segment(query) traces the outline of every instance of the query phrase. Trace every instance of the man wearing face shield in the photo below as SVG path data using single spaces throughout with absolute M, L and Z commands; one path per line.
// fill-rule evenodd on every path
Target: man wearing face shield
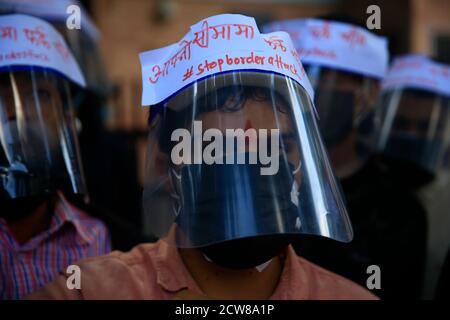
M 450 114 L 450 67 L 421 55 L 404 55 L 396 58 L 393 62 L 388 74 L 383 82 L 383 88 L 378 118 L 379 131 L 377 142 L 378 151 L 383 154 L 389 166 L 389 174 L 398 181 L 403 181 L 411 191 L 427 198 L 429 207 L 428 220 L 431 232 L 428 237 L 427 268 L 440 268 L 440 258 L 445 259 L 445 254 L 442 250 L 447 241 L 437 236 L 442 225 L 444 233 L 448 228 L 444 215 L 448 214 L 446 202 L 447 194 L 445 178 L 449 165 Z M 426 274 L 428 282 L 425 293 L 433 281 L 434 275 Z M 446 281 L 445 276 L 441 276 L 442 281 Z M 440 290 L 444 293 L 442 284 Z
M 371 155 L 373 147 L 373 118 L 381 81 L 387 69 L 388 57 L 387 40 L 375 35 L 360 27 L 352 24 L 328 20 L 314 19 L 296 19 L 286 21 L 274 22 L 266 26 L 266 30 L 283 30 L 289 32 L 294 40 L 294 44 L 304 65 L 315 92 L 315 103 L 319 118 L 319 128 L 337 176 L 342 179 L 352 176 L 362 168 Z
M 379 132 L 377 140 L 377 148 L 390 162 L 395 169 L 398 179 L 405 180 L 413 188 L 419 188 L 431 182 L 440 171 L 448 169 L 449 157 L 450 122 L 450 85 L 449 66 L 435 62 L 422 55 L 408 55 L 396 58 L 384 82 L 379 113 Z
M 205 19 L 194 25 L 178 43 L 163 48 L 142 53 L 143 105 L 150 105 L 148 150 L 143 204 L 152 232 L 161 239 L 153 244 L 142 244 L 128 253 L 115 253 L 102 258 L 79 262 L 83 274 L 81 295 L 65 289 L 62 277 L 30 298 L 105 298 L 163 299 L 184 298 L 255 299 L 369 299 L 376 298 L 364 289 L 297 256 L 290 245 L 291 241 L 302 233 L 322 235 L 346 242 L 352 239 L 352 229 L 336 183 L 319 137 L 312 100 L 312 90 L 288 35 L 284 33 L 260 34 L 253 18 L 240 15 L 223 14 Z M 110 289 L 121 287 L 120 291 Z
M 374 156 L 376 135 L 374 131 L 376 107 L 382 79 L 386 73 L 388 61 L 387 41 L 361 27 L 348 23 L 317 19 L 299 19 L 272 23 L 265 28 L 269 30 L 286 30 L 293 36 L 295 45 L 315 90 L 315 102 L 319 117 L 319 127 L 334 169 L 340 179 L 355 232 L 354 241 L 350 244 L 342 244 L 326 239 L 304 239 L 295 246 L 302 255 L 321 265 L 347 277 L 365 286 L 369 275 L 366 271 L 369 266 L 376 265 L 380 267 L 382 280 L 381 289 L 375 292 L 382 298 L 392 298 L 407 295 L 419 297 L 422 276 L 425 245 L 425 211 L 419 202 L 403 183 L 392 178 L 385 161 L 378 156 Z M 400 279 L 398 278 L 404 264 L 412 265 Z M 411 283 L 409 275 L 418 280 Z
M 82 87 L 74 85 L 71 88 L 74 111 L 86 185 L 89 190 L 89 204 L 76 197 L 70 197 L 70 201 L 99 218 L 106 223 L 109 229 L 114 249 L 128 250 L 144 240 L 150 241 L 143 236 L 140 226 L 142 218 L 140 200 L 142 189 L 138 182 L 136 166 L 136 151 L 128 136 L 107 130 L 105 124 L 106 113 L 111 109 L 108 105 L 108 97 L 112 92 L 112 84 L 108 76 L 103 63 L 98 45 L 101 35 L 83 6 L 76 0 L 47 0 L 43 2 L 37 2 L 33 0 L 0 0 L 0 12 L 7 14 L 15 13 L 31 15 L 46 20 L 61 33 L 78 63 L 85 78 L 86 86 Z M 66 25 L 71 16 L 66 12 L 73 4 L 80 8 L 80 29 L 69 29 Z
M 62 37 L 45 21 L 26 15 L 1 15 L 0 22 L 3 37 L 0 46 L 0 146 L 0 297 L 4 299 L 17 299 L 37 290 L 76 260 L 109 252 L 110 243 L 108 233 L 103 223 L 93 218 L 66 200 L 66 195 L 76 194 L 82 196 L 87 196 L 79 154 L 72 113 L 70 81 L 80 86 L 84 86 L 84 78 Z

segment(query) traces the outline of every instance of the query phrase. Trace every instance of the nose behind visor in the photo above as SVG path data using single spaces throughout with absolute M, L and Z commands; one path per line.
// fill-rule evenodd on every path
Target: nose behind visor
M 294 178 L 295 166 L 284 157 L 279 155 L 279 171 L 272 175 L 261 175 L 262 164 L 251 164 L 247 161 L 243 164 L 193 164 L 182 167 L 178 174 L 173 170 L 172 180 L 177 186 L 180 208 L 177 214 L 176 223 L 179 230 L 177 234 L 177 244 L 185 244 L 194 247 L 232 239 L 268 234 L 290 233 L 298 232 L 301 225 L 296 201 L 292 199 L 292 192 L 297 197 L 297 183 Z M 252 153 L 246 153 L 247 158 Z

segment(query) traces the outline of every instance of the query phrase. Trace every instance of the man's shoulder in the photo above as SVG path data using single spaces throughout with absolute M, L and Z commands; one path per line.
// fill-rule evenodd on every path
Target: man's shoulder
M 158 298 L 160 293 L 157 287 L 157 276 L 155 262 L 155 258 L 158 252 L 159 242 L 155 243 L 141 244 L 126 252 L 114 251 L 108 254 L 101 256 L 89 258 L 73 263 L 73 265 L 78 266 L 81 285 L 80 290 L 67 290 L 67 283 L 73 275 L 61 274 L 55 281 L 47 285 L 39 292 L 29 297 L 31 299 L 85 299 L 89 300 L 96 299 L 137 299 Z
M 299 265 L 307 274 L 311 299 L 340 300 L 372 300 L 379 298 L 371 292 L 350 280 L 323 268 L 297 255 L 297 262 Z

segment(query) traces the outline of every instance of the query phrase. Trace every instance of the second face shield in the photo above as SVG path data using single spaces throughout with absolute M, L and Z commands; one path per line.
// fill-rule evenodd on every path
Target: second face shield
M 86 194 L 84 179 L 75 131 L 71 103 L 70 85 L 68 81 L 50 70 L 36 67 L 23 67 L 19 69 L 12 67 L 3 69 L 0 73 L 0 197 L 3 201 L 31 196 L 40 196 L 54 193 L 58 190 L 75 194 Z
M 374 113 L 379 91 L 379 80 L 361 75 L 344 71 L 313 65 L 307 66 L 308 75 L 315 90 L 315 104 L 318 111 L 319 119 L 319 127 L 326 146 L 331 155 L 342 145 L 348 144 L 351 139 L 355 145 L 357 157 L 362 160 L 366 159 L 372 152 L 374 141 Z
M 440 170 L 449 168 L 450 110 L 450 97 L 426 90 L 411 88 L 388 90 L 383 92 L 379 117 L 379 126 L 378 149 L 387 157 L 412 163 L 432 174 L 436 174 Z
M 319 136 L 314 110 L 306 91 L 290 78 L 271 73 L 253 72 L 233 72 L 214 76 L 194 83 L 161 105 L 158 114 L 153 117 L 148 149 L 144 195 L 144 210 L 148 227 L 155 236 L 164 237 L 173 231 L 176 245 L 180 247 L 200 247 L 235 239 L 266 235 L 289 234 L 315 234 L 346 242 L 352 240 L 352 230 L 341 195 Z
M 418 55 L 406 55 L 395 58 L 382 85 L 383 89 L 377 115 L 377 148 L 394 166 L 399 167 L 395 170 L 401 173 L 402 179 L 415 180 L 418 185 L 430 182 L 438 172 L 448 170 L 449 165 L 450 119 L 450 69 L 448 65 L 438 63 L 424 56 Z

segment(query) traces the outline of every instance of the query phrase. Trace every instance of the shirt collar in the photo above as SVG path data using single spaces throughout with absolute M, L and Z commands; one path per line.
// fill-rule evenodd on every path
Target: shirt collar
M 40 243 L 54 234 L 64 226 L 67 224 L 72 224 L 76 231 L 76 239 L 80 245 L 94 241 L 93 237 L 89 234 L 89 226 L 83 223 L 82 217 L 86 214 L 85 213 L 68 202 L 62 193 L 58 192 L 57 196 L 58 196 L 48 230 L 34 237 L 26 243 L 20 246 L 20 249 L 25 251 L 34 249 Z M 8 226 L 5 220 L 0 217 L 0 229 L 7 230 L 6 234 L 10 234 Z M 10 238 L 13 244 L 14 242 L 14 238 Z
M 165 290 L 172 292 L 176 292 L 182 289 L 187 288 L 193 292 L 202 293 L 201 289 L 197 285 L 184 264 L 176 246 L 174 244 L 169 237 L 159 242 L 155 259 L 155 268 L 157 276 L 157 283 L 162 286 Z M 290 244 L 282 257 L 284 261 L 283 270 L 278 285 L 270 299 L 274 300 L 283 299 L 303 299 L 307 298 L 309 288 L 308 287 L 307 276 L 305 271 L 298 263 L 298 258 L 296 252 Z
M 55 207 L 55 211 L 51 222 L 50 229 L 50 233 L 56 232 L 58 230 L 67 223 L 71 223 L 75 228 L 81 242 L 88 243 L 92 243 L 94 240 L 89 231 L 89 225 L 83 223 L 83 216 L 86 215 L 84 212 L 70 203 L 61 192 L 58 192 L 58 201 Z
M 182 289 L 186 288 L 194 292 L 202 293 L 201 289 L 197 285 L 187 269 L 178 251 L 178 249 L 170 239 L 166 238 L 158 242 L 159 243 L 155 258 L 155 264 L 154 264 L 157 276 L 157 283 L 169 292 L 176 292 Z

